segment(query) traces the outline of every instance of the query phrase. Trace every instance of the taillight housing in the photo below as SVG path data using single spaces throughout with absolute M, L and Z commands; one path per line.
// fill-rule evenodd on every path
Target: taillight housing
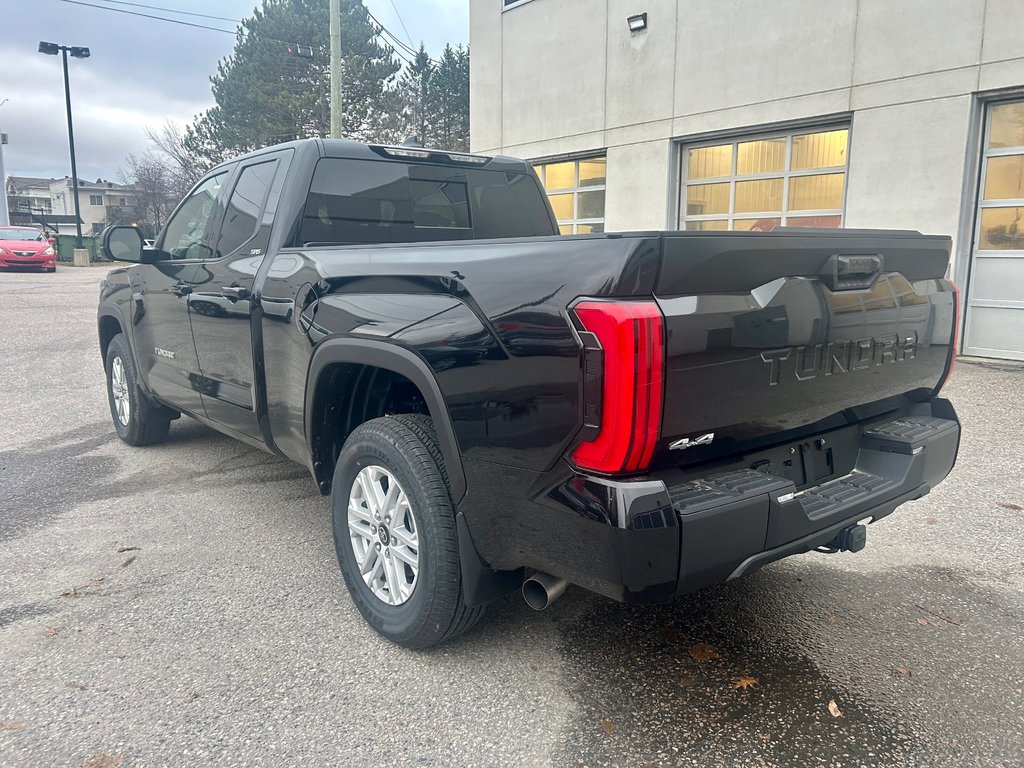
M 951 346 L 948 354 L 947 363 L 942 378 L 933 393 L 937 394 L 945 384 L 949 377 L 952 373 L 957 355 L 960 339 L 960 327 L 961 323 L 960 306 L 960 292 L 957 284 L 950 282 L 951 287 L 953 308 L 953 327 L 951 339 Z
M 665 347 L 664 317 L 655 301 L 607 301 L 585 300 L 573 306 L 573 312 L 586 331 L 584 345 L 588 348 L 587 373 L 596 374 L 597 388 L 584 387 L 585 411 L 597 412 L 597 403 L 586 403 L 588 397 L 599 398 L 599 416 L 596 435 L 572 450 L 572 460 L 578 468 L 603 473 L 626 473 L 644 471 L 651 462 L 660 433 L 664 387 Z M 600 351 L 600 371 L 590 371 L 591 354 Z

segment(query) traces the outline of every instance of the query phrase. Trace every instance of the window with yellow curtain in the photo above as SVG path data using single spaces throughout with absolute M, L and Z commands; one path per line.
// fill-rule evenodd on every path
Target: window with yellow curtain
M 849 127 L 831 127 L 760 136 L 740 137 L 734 140 L 684 146 L 682 154 L 682 188 L 679 224 L 682 229 L 704 231 L 766 231 L 778 226 L 803 227 L 842 227 L 848 156 Z
M 536 163 L 534 167 L 550 201 L 562 234 L 584 234 L 604 232 L 606 177 L 606 158 L 602 156 L 548 163 Z

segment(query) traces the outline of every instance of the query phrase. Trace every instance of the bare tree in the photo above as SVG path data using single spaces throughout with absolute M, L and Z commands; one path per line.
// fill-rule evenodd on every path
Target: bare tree
M 183 197 L 205 173 L 210 167 L 210 163 L 190 148 L 185 131 L 173 121 L 167 120 L 160 129 L 147 128 L 145 133 L 153 148 L 152 153 L 164 160 L 178 198 Z
M 129 155 L 125 160 L 125 166 L 121 171 L 122 182 L 131 189 L 132 210 L 124 212 L 143 225 L 152 234 L 158 232 L 179 198 L 174 169 L 167 158 L 149 151 L 142 155 Z

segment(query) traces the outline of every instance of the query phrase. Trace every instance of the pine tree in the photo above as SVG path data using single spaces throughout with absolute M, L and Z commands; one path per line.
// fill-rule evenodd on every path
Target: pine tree
M 427 105 L 431 143 L 440 148 L 456 151 L 469 151 L 469 50 L 460 45 L 454 48 L 447 44 L 431 75 Z
M 422 42 L 412 63 L 406 65 L 399 80 L 398 92 L 403 103 L 405 123 L 407 132 L 418 140 L 421 145 L 430 146 L 434 137 L 429 112 L 431 105 L 431 79 L 434 72 L 434 66 Z
M 187 130 L 185 141 L 190 150 L 214 162 L 231 155 L 291 139 L 328 135 L 330 120 L 329 23 L 329 0 L 263 0 L 262 6 L 242 22 L 232 54 L 218 64 L 217 72 L 211 78 L 215 106 L 199 116 Z M 361 0 L 342 0 L 342 107 L 345 136 L 362 140 L 375 140 L 393 119 L 394 103 L 391 93 L 399 64 L 389 49 L 379 42 Z M 298 45 L 311 49 L 311 58 L 289 54 L 289 48 Z

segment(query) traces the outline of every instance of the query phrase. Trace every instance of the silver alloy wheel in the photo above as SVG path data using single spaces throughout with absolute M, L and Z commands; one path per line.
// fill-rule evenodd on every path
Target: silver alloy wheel
M 118 419 L 123 426 L 128 427 L 131 413 L 131 406 L 127 378 L 123 362 L 119 356 L 114 356 L 111 366 L 111 381 L 110 386 Z
M 399 605 L 410 599 L 416 584 L 419 566 L 418 536 L 415 518 L 409 499 L 394 476 L 386 469 L 377 465 L 368 465 L 359 472 L 351 486 L 348 510 L 348 522 L 350 541 L 361 576 L 375 597 L 389 605 Z

